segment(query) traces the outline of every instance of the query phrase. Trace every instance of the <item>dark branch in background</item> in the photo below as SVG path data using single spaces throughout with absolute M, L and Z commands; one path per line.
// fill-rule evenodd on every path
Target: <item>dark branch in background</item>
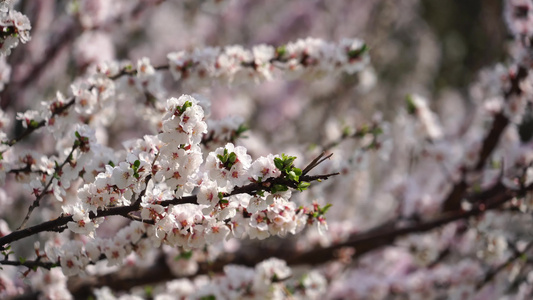
M 60 52 L 64 48 L 68 46 L 79 34 L 80 28 L 77 22 L 70 21 L 66 26 L 64 26 L 61 32 L 55 34 L 53 40 L 44 52 L 41 60 L 31 65 L 31 69 L 28 71 L 26 76 L 19 81 L 14 83 L 13 88 L 15 90 L 20 89 L 24 89 L 40 77 L 42 73 L 46 70 L 48 66 Z M 9 105 L 9 98 L 6 104 Z
M 27 66 L 29 69 L 24 72 L 26 75 L 17 81 L 11 82 L 7 85 L 6 89 L 0 93 L 1 105 L 2 109 L 6 109 L 16 97 L 13 91 L 23 90 L 40 78 L 40 77 L 50 64 L 53 63 L 61 51 L 72 44 L 76 38 L 80 36 L 83 29 L 77 20 L 71 18 L 63 24 L 60 31 L 53 34 L 49 45 L 45 50 L 40 60 Z M 128 17 L 137 18 L 145 11 L 148 6 L 153 5 L 149 2 L 143 1 L 139 1 L 137 5 L 129 12 L 129 16 L 120 15 L 116 18 L 91 29 L 96 30 L 112 26 L 114 24 L 122 23 Z M 157 5 L 165 1 L 159 0 L 152 4 Z
M 26 75 L 18 80 L 10 82 L 0 94 L 2 110 L 10 106 L 17 97 L 17 91 L 24 90 L 40 77 L 47 68 L 50 63 L 54 62 L 59 53 L 73 41 L 75 37 L 79 36 L 80 27 L 74 20 L 70 20 L 62 26 L 62 31 L 54 33 L 53 37 L 47 48 L 45 49 L 40 61 L 30 64 L 24 67 L 29 67 L 29 69 L 24 71 Z M 16 63 L 13 67 L 14 68 L 18 67 Z
M 336 258 L 334 251 L 346 247 L 354 247 L 356 251 L 355 257 L 358 257 L 368 252 L 384 246 L 389 245 L 398 237 L 413 233 L 422 233 L 447 224 L 456 221 L 483 214 L 487 210 L 495 209 L 507 202 L 518 194 L 512 191 L 505 191 L 486 200 L 486 204 L 482 206 L 477 206 L 469 211 L 462 211 L 450 212 L 443 215 L 430 221 L 425 222 L 398 228 L 394 227 L 389 229 L 371 230 L 366 233 L 352 235 L 347 241 L 332 246 L 327 248 L 319 248 L 304 254 L 294 256 L 286 260 L 291 264 L 311 264 L 313 265 L 323 263 Z M 533 186 L 528 186 L 527 191 L 533 189 Z
M 14 145 L 34 132 L 40 128 L 45 126 L 47 121 L 43 120 L 38 123 L 34 125 L 28 125 L 28 126 L 20 135 L 13 139 L 5 143 L 9 146 L 13 146 Z M 52 111 L 52 115 L 51 118 L 52 118 L 66 111 L 69 107 L 73 105 L 75 101 L 75 97 L 71 97 L 60 107 L 57 108 Z M 55 102 L 53 103 L 57 103 L 59 102 Z
M 468 171 L 481 171 L 485 165 L 490 155 L 496 147 L 499 141 L 501 135 L 509 123 L 509 119 L 505 116 L 503 111 L 499 111 L 494 117 L 491 129 L 483 141 L 482 147 L 480 151 L 478 160 L 473 170 L 464 170 L 463 179 L 454 185 L 452 190 L 443 203 L 443 211 L 446 212 L 460 210 L 461 208 L 461 202 L 468 188 L 468 185 L 465 181 L 465 176 Z M 522 92 L 520 86 L 520 82 L 528 76 L 528 70 L 524 67 L 520 66 L 516 74 L 510 78 L 511 86 L 508 91 L 504 91 L 504 95 L 507 100 L 514 95 L 520 96 Z

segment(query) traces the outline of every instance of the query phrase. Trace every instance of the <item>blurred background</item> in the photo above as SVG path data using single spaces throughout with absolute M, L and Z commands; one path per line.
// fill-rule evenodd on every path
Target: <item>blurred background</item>
M 445 1 L 415 0 L 366 0 L 328 1 L 309 0 L 260 2 L 249 0 L 213 1 L 139 0 L 130 1 L 88 0 L 59 1 L 49 0 L 36 1 L 21 0 L 15 2 L 15 7 L 30 17 L 32 24 L 32 41 L 20 47 L 7 60 L 12 67 L 11 82 L 0 95 L 3 110 L 19 111 L 24 110 L 43 100 L 53 98 L 57 90 L 68 92 L 69 84 L 77 77 L 83 75 L 89 65 L 113 59 L 134 61 L 146 55 L 154 65 L 164 64 L 168 52 L 199 47 L 240 44 L 246 47 L 262 43 L 279 45 L 302 38 L 314 37 L 336 42 L 345 37 L 356 37 L 364 40 L 371 48 L 372 68 L 358 76 L 344 76 L 316 81 L 294 80 L 289 82 L 275 81 L 253 86 L 237 86 L 217 85 L 199 91 L 197 87 L 172 86 L 174 93 L 202 92 L 213 100 L 213 116 L 219 118 L 229 115 L 241 115 L 252 128 L 260 128 L 268 137 L 283 127 L 287 137 L 278 137 L 281 142 L 295 135 L 292 127 L 297 127 L 299 142 L 321 143 L 325 133 L 306 123 L 314 119 L 324 123 L 338 121 L 350 124 L 360 117 L 369 116 L 368 112 L 380 110 L 390 117 L 408 94 L 417 93 L 432 99 L 432 105 L 437 107 L 440 100 L 467 102 L 469 84 L 474 80 L 479 69 L 505 60 L 505 43 L 507 35 L 502 19 L 502 0 Z M 307 108 L 311 102 L 318 112 L 310 112 Z
M 27 15 L 32 22 L 31 41 L 16 48 L 6 61 L 12 68 L 10 81 L 0 94 L 1 108 L 11 116 L 18 112 L 38 107 L 42 101 L 55 99 L 57 90 L 70 95 L 70 83 L 94 70 L 93 65 L 111 60 L 136 60 L 147 56 L 154 66 L 167 64 L 166 54 L 173 51 L 239 44 L 247 48 L 263 43 L 277 46 L 309 37 L 335 42 L 345 37 L 363 39 L 370 48 L 371 66 L 356 75 L 342 74 L 320 78 L 302 78 L 291 80 L 276 80 L 255 84 L 231 84 L 214 82 L 201 86 L 189 84 L 186 80 L 176 83 L 166 70 L 164 82 L 169 97 L 189 93 L 199 93 L 210 99 L 212 118 L 238 117 L 250 128 L 247 139 L 239 140 L 254 158 L 269 153 L 289 153 L 303 158 L 297 162 L 303 164 L 316 154 L 315 148 L 319 149 L 339 138 L 346 129 L 351 132 L 375 119 L 383 119 L 393 123 L 399 111 L 403 111 L 406 95 L 415 93 L 426 97 L 439 116 L 444 128 L 457 128 L 457 120 L 464 118 L 472 105 L 469 94 L 470 84 L 476 80 L 479 70 L 507 60 L 507 43 L 510 39 L 502 19 L 502 0 L 454 0 L 442 1 L 420 0 L 292 0 L 257 1 L 253 0 L 202 1 L 190 0 L 56 0 L 14 0 L 15 8 Z M 391 215 L 402 197 L 395 187 L 394 175 L 401 176 L 408 174 L 409 162 L 389 160 L 393 156 L 403 157 L 402 149 L 384 153 L 384 159 L 367 170 L 351 170 L 352 175 L 337 179 L 327 188 L 309 193 L 318 201 L 335 203 L 328 219 L 335 235 L 335 222 L 351 221 L 354 229 L 363 230 L 378 224 Z M 144 127 L 142 103 L 137 106 L 122 106 L 113 112 L 132 118 L 119 118 L 107 125 L 107 135 L 100 141 L 115 149 L 122 149 L 122 141 L 151 133 Z M 13 181 L 8 181 L 5 188 L 9 193 L 0 193 L 0 201 L 11 201 L 23 215 L 32 199 L 28 193 L 14 192 Z M 339 172 L 353 157 L 357 145 L 349 144 L 333 151 L 338 158 L 330 168 Z M 38 149 L 46 154 L 53 154 L 54 140 L 36 136 L 20 146 Z M 2 216 L 10 223 L 17 223 L 18 213 Z M 10 136 L 14 136 L 23 129 L 18 123 L 12 126 Z M 125 221 L 119 217 L 116 224 L 119 228 Z M 401 134 L 394 139 L 409 138 Z M 388 180 L 390 184 L 384 187 L 382 183 Z
M 215 82 L 201 86 L 173 81 L 167 71 L 164 81 L 169 97 L 189 93 L 199 93 L 210 99 L 212 118 L 238 117 L 249 127 L 248 138 L 237 142 L 247 147 L 252 157 L 274 153 L 289 152 L 306 160 L 316 154 L 312 149 L 322 147 L 339 138 L 345 130 L 352 131 L 378 117 L 392 122 L 399 111 L 403 110 L 406 95 L 416 93 L 428 98 L 431 108 L 437 111 L 444 127 L 456 128 L 470 107 L 469 88 L 480 69 L 506 60 L 508 34 L 502 20 L 502 0 L 441 1 L 421 0 L 348 0 L 327 1 L 323 0 L 265 1 L 243 0 L 211 1 L 143 0 L 39 0 L 14 0 L 15 8 L 27 15 L 32 22 L 31 41 L 18 47 L 6 60 L 12 69 L 10 81 L 0 95 L 2 109 L 12 116 L 17 112 L 39 107 L 40 102 L 54 99 L 58 90 L 70 96 L 70 83 L 91 70 L 91 65 L 111 60 L 136 60 L 147 56 L 155 66 L 167 63 L 166 54 L 172 51 L 239 44 L 247 48 L 264 42 L 277 46 L 312 36 L 336 43 L 345 37 L 364 39 L 370 48 L 371 66 L 359 74 L 271 81 L 257 84 L 231 84 Z M 337 205 L 332 209 L 345 217 L 353 213 L 361 217 L 365 228 L 380 221 L 375 215 L 367 213 L 376 209 L 375 191 L 383 191 L 380 181 L 386 180 L 391 163 L 370 167 L 373 184 L 365 183 L 363 174 L 357 172 L 352 179 L 354 188 L 341 194 L 352 207 Z M 108 125 L 107 134 L 100 142 L 122 150 L 122 141 L 149 133 L 140 121 L 143 111 L 141 106 L 124 106 L 112 112 L 137 117 L 120 118 Z M 52 155 L 55 147 L 53 139 L 35 137 L 24 144 Z M 23 192 L 0 195 L 12 202 L 23 214 L 31 198 Z M 330 168 L 338 171 L 357 146 L 349 145 L 333 151 L 340 160 Z M 406 175 L 409 165 L 397 168 L 398 176 Z M 22 129 L 18 121 L 12 128 L 12 137 Z M 17 213 L 6 217 L 10 223 L 17 219 Z M 371 205 L 365 210 L 353 203 Z M 403 156 L 388 151 L 385 156 Z M 378 205 L 389 206 L 390 199 Z M 367 224 L 369 215 L 376 219 Z
M 252 249 L 286 249 L 290 247 L 303 248 L 342 239 L 348 233 L 361 232 L 402 216 L 401 210 L 404 203 L 414 203 L 420 207 L 422 218 L 435 212 L 453 180 L 439 163 L 425 161 L 422 148 L 428 146 L 423 136 L 414 134 L 409 126 L 417 121 L 405 111 L 405 99 L 410 93 L 427 97 L 429 105 L 436 113 L 446 136 L 461 136 L 459 127 L 469 125 L 468 118 L 476 103 L 471 94 L 471 86 L 482 69 L 507 62 L 511 38 L 503 21 L 503 0 L 337 0 L 333 1 L 319 0 L 204 0 L 13 0 L 14 7 L 28 16 L 32 24 L 31 41 L 16 48 L 6 60 L 12 69 L 9 82 L 0 93 L 0 107 L 13 119 L 17 112 L 40 108 L 41 102 L 55 99 L 57 90 L 71 96 L 70 86 L 75 80 L 94 71 L 94 65 L 111 60 L 131 60 L 135 66 L 138 59 L 148 57 L 154 66 L 167 64 L 167 53 L 175 51 L 237 44 L 248 48 L 263 43 L 277 46 L 309 37 L 337 42 L 346 37 L 363 39 L 370 48 L 371 65 L 360 73 L 253 83 L 205 81 L 203 85 L 185 80 L 175 82 L 168 71 L 164 71 L 163 84 L 168 91 L 166 97 L 198 93 L 211 100 L 211 118 L 218 120 L 233 116 L 251 128 L 237 143 L 246 147 L 253 158 L 270 153 L 287 153 L 298 156 L 297 165 L 302 166 L 326 147 L 335 154 L 319 172 L 341 172 L 341 175 L 302 194 L 294 193 L 295 201 L 334 203 L 328 214 L 329 231 L 326 239 L 311 231 L 284 240 L 273 238 L 266 241 L 244 240 L 241 245 L 260 245 Z M 146 125 L 145 98 L 117 102 L 117 108 L 109 113 L 116 117 L 99 132 L 99 142 L 115 149 L 123 149 L 122 141 L 153 133 Z M 9 176 L 0 193 L 0 204 L 13 206 L 13 210 L 0 211 L 0 216 L 15 228 L 34 198 Z M 352 133 L 375 120 L 385 120 L 389 125 L 382 134 L 392 142 L 367 155 L 361 150 L 368 141 L 350 140 L 329 148 L 345 133 Z M 20 149 L 36 149 L 49 156 L 55 154 L 55 141 L 45 134 L 35 135 L 20 144 Z M 50 197 L 32 217 L 32 224 L 57 217 L 61 204 Z M 117 217 L 99 229 L 98 236 L 110 237 L 129 220 Z M 30 239 L 17 245 L 16 251 L 22 255 L 33 252 Z M 16 136 L 24 128 L 14 121 L 7 136 Z M 417 257 L 414 247 L 394 246 Z M 371 256 L 368 265 L 382 260 Z M 69 195 L 75 197 L 76 187 L 72 187 Z M 432 239 L 427 248 L 436 243 Z

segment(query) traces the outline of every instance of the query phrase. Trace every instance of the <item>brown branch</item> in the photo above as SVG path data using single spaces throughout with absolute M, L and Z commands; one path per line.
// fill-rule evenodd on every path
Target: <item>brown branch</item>
M 20 134 L 20 135 L 13 139 L 7 142 L 4 143 L 11 147 L 40 128 L 45 126 L 47 121 L 43 120 L 34 126 L 27 125 L 29 126 Z M 69 107 L 73 105 L 75 101 L 75 97 L 70 97 L 61 107 L 55 108 L 53 109 L 52 114 L 50 118 L 52 118 L 65 112 Z
M 14 231 L 11 233 L 0 238 L 0 250 L 4 250 L 6 244 L 34 235 L 40 232 L 49 231 L 55 231 L 60 227 L 65 225 L 73 220 L 72 216 L 60 216 L 59 218 L 52 220 L 27 228 Z M 235 188 L 228 196 L 231 195 L 246 193 L 250 194 L 265 188 L 264 184 L 268 182 L 270 184 L 285 184 L 291 187 L 295 187 L 295 182 L 288 182 L 289 180 L 285 178 L 271 178 L 263 183 L 253 183 L 240 187 Z M 89 215 L 89 218 L 92 219 L 115 215 L 119 215 L 131 219 L 128 214 L 139 209 L 139 205 L 132 205 L 128 206 L 110 207 L 98 210 L 96 215 L 92 211 Z M 164 206 L 190 203 L 197 204 L 197 196 L 195 195 L 179 198 L 175 198 L 171 200 L 163 201 L 159 204 Z M 334 172 L 334 174 L 330 174 L 310 176 L 301 176 L 299 181 L 310 182 L 320 180 L 325 180 L 332 176 L 339 174 Z
M 505 116 L 503 111 L 502 111 L 495 114 L 491 129 L 483 141 L 475 167 L 471 170 L 465 169 L 464 173 L 471 171 L 481 171 L 485 165 L 490 155 L 496 147 L 499 141 L 501 135 L 509 123 L 509 119 Z M 461 209 L 461 202 L 468 188 L 468 184 L 466 183 L 464 178 L 466 174 L 463 174 L 463 179 L 454 185 L 451 192 L 443 202 L 443 212 L 455 211 Z M 522 91 L 520 87 L 520 82 L 528 76 L 528 70 L 524 67 L 520 66 L 516 74 L 510 78 L 511 87 L 503 93 L 506 99 L 514 95 L 521 95 Z
M 54 58 L 59 54 L 62 49 L 70 44 L 75 37 L 80 36 L 76 33 L 78 33 L 80 28 L 76 22 L 71 21 L 62 28 L 64 28 L 61 32 L 54 35 L 54 39 L 47 48 L 41 60 L 33 64 L 31 70 L 28 71 L 26 76 L 18 82 L 16 82 L 17 88 L 25 88 L 39 77 L 47 68 L 48 64 L 54 61 Z
M 354 247 L 356 250 L 354 257 L 358 257 L 368 252 L 390 244 L 397 238 L 409 234 L 426 232 L 436 228 L 450 223 L 456 221 L 483 214 L 487 210 L 495 209 L 515 197 L 518 193 L 508 190 L 501 194 L 496 195 L 487 200 L 486 204 L 478 206 L 469 211 L 459 211 L 446 213 L 434 220 L 403 227 L 376 231 L 372 230 L 367 233 L 354 234 L 346 241 L 327 248 L 318 248 L 303 254 L 294 255 L 286 259 L 289 264 L 320 264 L 336 258 L 335 255 L 336 250 L 346 247 Z M 533 187 L 527 187 L 530 191 Z
M 32 170 L 31 168 L 31 164 L 26 164 L 26 166 L 21 168 L 16 169 L 12 169 L 7 172 L 9 173 L 16 174 L 23 173 L 27 174 L 31 173 L 42 174 L 40 175 L 47 174 L 45 171 L 39 170 Z
M 44 54 L 40 60 L 30 65 L 30 69 L 25 71 L 26 75 L 19 80 L 8 85 L 9 91 L 22 90 L 29 86 L 40 77 L 47 68 L 49 64 L 54 62 L 54 60 L 63 49 L 71 45 L 75 38 L 79 37 L 84 29 L 81 26 L 76 20 L 70 18 L 61 27 L 61 31 L 54 33 L 48 47 L 44 50 Z M 120 24 L 124 22 L 127 17 L 136 18 L 150 5 L 143 1 L 141 1 L 129 12 L 129 16 L 124 15 L 120 15 L 106 23 L 101 24 L 91 29 L 95 30 L 107 28 L 115 24 Z M 11 96 L 7 89 L 1 93 L 2 107 L 5 109 L 15 96 Z M 158 1 L 153 4 L 158 4 L 164 1 Z
M 32 269 L 39 267 L 41 267 L 49 270 L 57 266 L 57 264 L 56 263 L 48 262 L 43 262 L 39 260 L 29 261 L 16 261 L 2 260 L 1 262 L 0 260 L 0 265 L 22 266 Z
M 337 259 L 336 255 L 341 248 L 352 247 L 356 250 L 352 257 L 356 258 L 368 252 L 391 244 L 398 238 L 413 233 L 420 233 L 427 232 L 453 222 L 481 215 L 486 211 L 498 208 L 516 196 L 520 196 L 533 189 L 533 186 L 529 186 L 520 192 L 506 191 L 487 199 L 485 206 L 477 207 L 467 212 L 451 212 L 429 221 L 399 228 L 389 225 L 377 227 L 365 233 L 356 233 L 351 235 L 346 242 L 336 244 L 326 248 L 316 248 L 303 253 L 293 250 L 289 250 L 285 247 L 273 250 L 260 246 L 254 248 L 248 247 L 242 247 L 240 251 L 235 253 L 224 253 L 212 262 L 199 262 L 197 274 L 189 276 L 175 276 L 170 270 L 163 258 L 149 268 L 127 267 L 118 272 L 98 277 L 91 277 L 86 279 L 72 278 L 68 282 L 69 289 L 74 296 L 88 295 L 95 288 L 107 286 L 114 290 L 128 290 L 136 286 L 154 284 L 180 278 L 190 278 L 204 274 L 218 273 L 223 271 L 224 266 L 231 264 L 253 267 L 258 263 L 269 257 L 277 257 L 284 260 L 290 265 L 319 265 Z
M 324 151 L 305 167 L 302 171 L 302 175 L 306 175 L 310 170 L 314 168 L 321 163 L 327 159 L 328 159 L 333 155 L 332 153 L 323 158 L 323 156 L 327 153 Z

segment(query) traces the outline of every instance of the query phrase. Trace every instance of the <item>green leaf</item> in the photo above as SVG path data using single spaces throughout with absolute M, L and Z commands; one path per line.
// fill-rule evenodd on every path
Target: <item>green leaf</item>
M 192 257 L 193 254 L 192 249 L 191 251 L 187 251 L 183 252 L 176 256 L 174 260 L 177 261 L 181 259 L 188 260 Z
M 182 114 L 186 111 L 186 109 L 192 106 L 192 103 L 190 101 L 186 101 L 181 107 L 179 106 L 178 105 L 177 110 L 180 116 Z
M 367 45 L 365 44 L 363 44 L 361 48 L 348 51 L 348 56 L 350 59 L 359 58 L 362 54 L 366 53 L 369 49 Z
M 136 160 L 133 165 L 137 170 L 140 165 L 140 161 L 138 160 Z
M 235 133 L 236 133 L 237 136 L 239 136 L 243 133 L 249 130 L 249 128 L 243 124 L 240 124 Z
M 296 174 L 294 170 L 293 170 L 289 172 L 288 171 L 287 175 L 290 180 L 297 182 L 299 181 L 299 175 Z
M 286 52 L 286 48 L 285 45 L 283 45 L 276 48 L 276 53 L 278 57 L 281 57 L 285 55 L 287 51 Z
M 286 191 L 289 189 L 286 185 L 276 184 L 271 188 L 271 193 L 274 193 Z
M 301 176 L 302 174 L 302 170 L 298 168 L 293 167 L 295 168 L 292 169 L 294 173 L 298 176 Z
M 320 215 L 324 215 L 332 206 L 332 204 L 328 203 L 328 204 L 323 207 L 324 208 L 319 208 L 319 211 Z
M 75 134 L 76 138 L 80 139 L 81 137 L 81 136 L 78 131 L 75 131 Z
M 412 115 L 416 113 L 417 108 L 415 104 L 411 95 L 408 95 L 406 98 L 406 108 L 408 113 Z
M 153 287 L 151 286 L 145 286 L 144 291 L 147 298 L 152 298 L 153 294 Z
M 384 134 L 383 133 L 383 129 L 379 127 L 375 127 L 372 132 L 373 134 L 377 136 L 378 135 Z
M 368 133 L 369 129 L 367 125 L 364 125 L 358 129 L 355 135 L 357 137 L 362 137 L 366 135 Z
M 274 158 L 274 161 L 276 168 L 280 170 L 281 171 L 285 170 L 284 169 L 283 167 L 283 163 L 282 159 L 278 158 Z
M 211 294 L 211 295 L 204 296 L 199 299 L 201 300 L 216 300 L 216 296 Z
M 236 156 L 235 152 L 231 152 L 231 154 L 229 154 L 228 161 L 232 164 L 234 164 L 235 163 L 237 159 L 237 154 Z
M 345 136 L 349 136 L 351 131 L 350 127 L 348 126 L 344 126 L 346 127 L 343 127 L 342 131 L 342 135 Z
M 297 157 L 288 157 L 285 161 L 284 163 L 286 167 L 288 167 L 292 166 L 293 163 L 296 158 Z
M 527 255 L 528 254 L 524 253 L 522 255 L 521 253 L 520 259 L 525 262 L 527 262 Z
M 307 189 L 310 185 L 310 183 L 308 182 L 300 182 L 297 187 L 297 191 L 298 190 L 301 192 Z

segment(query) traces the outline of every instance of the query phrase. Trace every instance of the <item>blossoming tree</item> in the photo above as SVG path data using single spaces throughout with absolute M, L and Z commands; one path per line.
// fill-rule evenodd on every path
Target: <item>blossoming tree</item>
M 134 1 L 78 0 L 64 5 L 48 1 L 26 2 L 0 1 L 0 86 L 3 109 L 0 113 L 0 295 L 5 298 L 74 299 L 93 297 L 100 299 L 321 299 L 487 298 L 505 296 L 529 298 L 533 292 L 531 259 L 533 240 L 530 234 L 533 149 L 531 145 L 532 55 L 533 1 L 506 0 L 504 16 L 514 39 L 509 63 L 482 72 L 470 89 L 468 113 L 453 112 L 450 122 L 430 109 L 429 101 L 415 94 L 406 97 L 404 106 L 389 117 L 369 110 L 355 110 L 336 100 L 368 92 L 376 80 L 369 58 L 373 50 L 361 40 L 346 37 L 335 40 L 308 37 L 247 46 L 220 44 L 232 36 L 223 24 L 235 24 L 249 5 L 258 5 L 263 12 L 269 7 L 240 1 Z M 352 1 L 341 4 L 295 4 L 291 9 L 319 15 L 318 10 L 340 15 Z M 28 16 L 16 10 L 29 5 Z M 148 41 L 150 48 L 144 49 L 137 44 Z M 200 28 L 217 36 L 201 35 Z M 57 33 L 46 41 L 46 31 Z M 180 36 L 193 42 L 182 44 Z M 170 39 L 158 30 L 172 34 Z

